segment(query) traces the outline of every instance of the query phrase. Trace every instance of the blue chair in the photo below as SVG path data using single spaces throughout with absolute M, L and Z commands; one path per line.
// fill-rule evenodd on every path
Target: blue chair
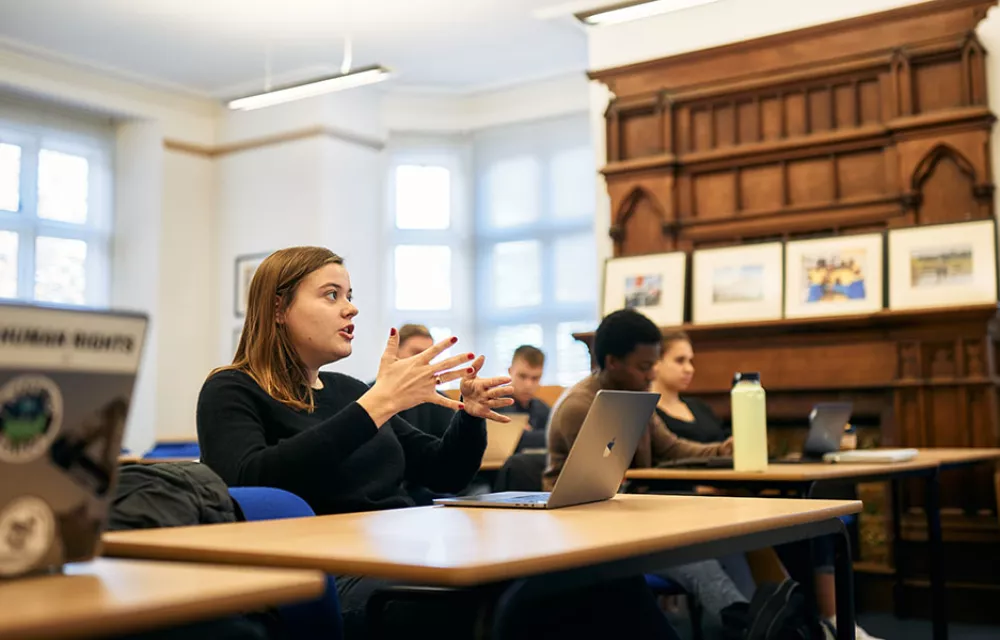
M 645 574 L 644 578 L 647 586 L 655 596 L 685 596 L 688 606 L 693 640 L 703 640 L 703 633 L 702 624 L 703 610 L 697 599 L 682 588 L 668 579 L 659 575 Z
M 327 576 L 327 586 L 325 594 L 319 600 L 282 606 L 278 610 L 292 640 L 311 640 L 321 638 L 325 640 L 341 640 L 343 636 L 343 623 L 338 593 L 333 576 Z M 311 507 L 299 496 L 280 489 L 261 487 L 233 487 L 228 491 L 247 521 L 255 521 L 291 518 L 311 517 L 315 515 Z
M 154 447 L 144 454 L 144 458 L 150 459 L 167 458 L 186 458 L 195 459 L 200 458 L 200 447 L 196 441 L 190 442 L 160 442 L 155 444 Z

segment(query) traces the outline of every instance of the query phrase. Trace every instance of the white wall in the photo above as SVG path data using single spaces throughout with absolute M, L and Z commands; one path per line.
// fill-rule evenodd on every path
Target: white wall
M 117 136 L 115 198 L 116 221 L 113 242 L 114 248 L 111 307 L 144 312 L 150 319 L 139 374 L 127 424 L 125 446 L 134 450 L 143 450 L 152 443 L 156 430 L 158 380 L 161 374 L 159 359 L 160 299 L 159 295 L 161 212 L 163 188 L 163 154 L 161 129 L 155 122 L 134 121 L 119 125 Z
M 216 328 L 219 324 L 217 303 L 220 287 L 215 256 L 218 241 L 216 207 L 216 173 L 214 160 L 204 156 L 167 150 L 164 154 L 162 210 L 159 243 L 160 266 L 157 347 L 159 374 L 157 378 L 156 436 L 171 438 L 190 437 L 195 431 L 195 411 L 198 392 L 209 370 L 216 365 Z
M 801 0 L 723 0 L 714 3 L 636 21 L 588 29 L 589 68 L 595 71 L 727 44 L 919 3 L 912 0 L 838 0 L 834 2 L 809 2 Z M 991 106 L 996 111 L 1000 106 L 1000 76 L 997 58 L 1000 54 L 1000 10 L 993 8 L 986 19 L 981 22 L 977 32 L 984 46 L 993 55 L 987 56 L 987 73 Z M 593 81 L 590 93 L 590 111 L 595 139 L 596 164 L 600 167 L 606 164 L 604 113 L 611 95 L 603 84 Z M 603 177 L 599 177 L 596 228 L 596 240 L 600 262 L 611 255 L 612 244 L 607 235 L 610 222 L 610 203 Z M 995 126 L 992 143 L 994 182 L 1000 167 L 1000 140 Z M 995 200 L 1000 206 L 1000 189 Z
M 386 130 L 395 131 L 453 134 L 516 122 L 540 119 L 585 111 L 588 107 L 588 82 L 586 76 L 581 73 L 551 78 L 511 87 L 463 96 L 406 92 L 387 94 L 383 103 L 383 121 Z

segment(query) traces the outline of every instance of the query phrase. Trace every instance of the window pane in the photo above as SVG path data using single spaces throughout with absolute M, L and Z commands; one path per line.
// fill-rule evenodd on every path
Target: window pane
M 396 168 L 395 220 L 398 229 L 447 229 L 450 225 L 450 209 L 451 199 L 450 172 L 446 167 L 434 166 L 404 165 Z
M 566 322 L 557 325 L 557 350 L 556 359 L 557 363 L 556 380 L 557 384 L 564 386 L 570 386 L 578 382 L 591 373 L 591 359 L 589 351 L 585 344 L 573 338 L 573 333 L 591 331 L 595 329 L 595 324 L 588 322 Z
M 451 249 L 446 246 L 416 245 L 400 245 L 395 247 L 395 308 L 399 310 L 447 310 L 451 308 Z
M 595 158 L 590 148 L 585 147 L 560 152 L 554 155 L 551 166 L 551 183 L 552 211 L 556 218 L 588 218 L 593 216 L 596 206 Z
M 587 302 L 597 299 L 596 261 L 596 250 L 594 238 L 591 233 L 587 233 L 559 238 L 554 244 L 555 278 L 555 295 L 558 302 Z
M 82 157 L 44 149 L 39 152 L 38 179 L 38 216 L 46 219 L 81 224 L 87 222 L 88 206 L 88 181 L 89 167 L 87 159 Z
M 81 305 L 85 304 L 86 284 L 86 267 L 87 243 L 81 240 L 39 236 L 36 241 L 35 299 L 41 301 Z
M 0 298 L 17 298 L 18 264 L 18 234 L 10 231 L 0 231 Z
M 497 162 L 487 171 L 485 195 L 489 221 L 491 226 L 500 228 L 513 227 L 531 223 L 539 220 L 540 166 L 537 160 L 531 157 L 522 157 Z
M 542 301 L 541 264 L 541 244 L 535 240 L 496 243 L 492 252 L 492 282 L 494 306 L 498 308 L 514 308 L 540 305 Z
M 11 211 L 15 212 L 19 210 L 20 196 L 19 192 L 21 148 L 15 145 L 0 143 L 0 210 Z
M 496 329 L 494 334 L 493 347 L 494 360 L 489 368 L 498 374 L 507 370 L 510 364 L 513 353 L 517 347 L 526 344 L 541 348 L 543 341 L 543 330 L 540 324 L 523 324 L 521 325 L 501 326 Z

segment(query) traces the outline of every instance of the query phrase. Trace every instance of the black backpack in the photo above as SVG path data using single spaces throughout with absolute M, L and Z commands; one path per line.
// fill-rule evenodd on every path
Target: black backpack
M 740 603 L 729 606 L 721 612 L 724 640 L 821 640 L 824 635 L 814 608 L 806 600 L 806 596 L 800 584 L 788 578 L 780 584 L 766 583 L 759 586 L 750 604 Z

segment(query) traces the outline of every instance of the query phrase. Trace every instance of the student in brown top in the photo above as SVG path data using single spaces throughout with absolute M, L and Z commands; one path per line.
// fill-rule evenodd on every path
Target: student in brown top
M 661 332 L 651 320 L 636 311 L 627 309 L 612 313 L 603 319 L 596 332 L 593 347 L 599 370 L 565 392 L 554 405 L 548 431 L 548 463 L 543 479 L 545 489 L 551 491 L 598 391 L 604 389 L 636 391 L 647 391 L 654 377 L 654 367 L 661 358 Z M 675 567 L 657 572 L 677 584 L 696 597 L 703 607 L 706 638 L 722 637 L 722 611 L 728 607 L 747 602 L 747 596 L 737 586 L 718 560 L 709 560 Z M 679 438 L 667 428 L 660 417 L 654 413 L 641 440 L 631 467 L 651 467 L 665 460 L 686 457 L 706 457 L 718 455 L 731 455 L 731 439 L 721 443 L 702 444 Z
M 647 391 L 655 377 L 654 368 L 661 356 L 661 333 L 654 323 L 642 314 L 628 308 L 610 314 L 602 321 L 595 334 L 594 351 L 598 365 L 597 371 L 565 392 L 553 408 L 548 430 L 548 463 L 542 480 L 546 491 L 552 489 L 594 399 L 598 391 L 604 389 L 614 390 Z M 667 460 L 691 457 L 732 456 L 732 438 L 720 443 L 702 444 L 679 438 L 666 427 L 662 419 L 654 413 L 640 442 L 631 465 L 632 468 L 649 468 Z

